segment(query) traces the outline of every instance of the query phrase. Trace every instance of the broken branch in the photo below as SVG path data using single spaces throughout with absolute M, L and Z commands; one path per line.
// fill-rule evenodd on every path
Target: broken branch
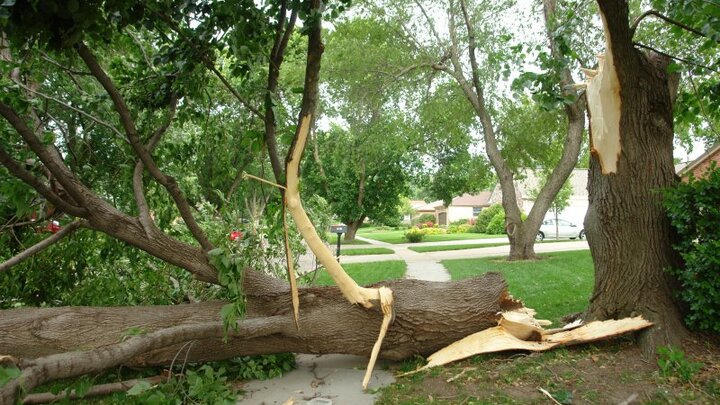
M 24 250 L 17 255 L 0 264 L 0 272 L 4 271 L 18 264 L 49 247 L 63 238 L 69 235 L 81 226 L 85 224 L 85 220 L 76 220 L 69 224 L 53 235 Z

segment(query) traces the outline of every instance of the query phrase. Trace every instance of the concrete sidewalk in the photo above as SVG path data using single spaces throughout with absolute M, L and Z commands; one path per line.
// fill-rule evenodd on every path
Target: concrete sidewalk
M 246 383 L 242 388 L 246 392 L 238 403 L 253 405 L 278 405 L 285 404 L 289 399 L 293 400 L 293 405 L 339 405 L 346 404 L 369 405 L 373 404 L 377 395 L 373 393 L 376 389 L 393 383 L 395 379 L 392 373 L 384 370 L 384 362 L 380 361 L 376 364 L 367 392 L 363 391 L 361 385 L 368 359 L 364 357 L 347 355 L 315 355 L 299 354 L 296 359 L 298 368 L 287 373 L 281 377 L 263 381 L 257 380 Z

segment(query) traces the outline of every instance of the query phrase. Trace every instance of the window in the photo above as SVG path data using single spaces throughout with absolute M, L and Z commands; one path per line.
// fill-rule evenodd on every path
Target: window
M 482 207 L 473 207 L 473 217 L 477 217 L 481 211 L 482 209 Z

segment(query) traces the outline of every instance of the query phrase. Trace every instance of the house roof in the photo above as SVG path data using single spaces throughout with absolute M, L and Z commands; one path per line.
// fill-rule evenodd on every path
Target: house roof
M 423 211 L 430 212 L 434 212 L 436 207 L 444 205 L 442 200 L 438 200 L 426 204 L 415 209 L 419 212 L 425 212 Z
M 450 206 L 462 206 L 483 207 L 491 205 L 489 201 L 492 193 L 491 191 L 483 191 L 478 194 L 474 194 L 464 193 L 463 195 L 453 198 Z
M 409 203 L 412 208 L 416 210 L 420 207 L 421 207 L 427 204 L 424 200 L 410 200 Z
M 717 152 L 720 151 L 720 143 L 717 143 L 696 159 L 690 162 L 677 172 L 678 175 L 683 176 L 687 174 L 693 170 L 699 165 L 709 158 Z

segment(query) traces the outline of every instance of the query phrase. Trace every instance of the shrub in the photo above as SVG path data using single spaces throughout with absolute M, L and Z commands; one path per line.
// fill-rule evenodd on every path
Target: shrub
M 483 209 L 479 214 L 475 222 L 475 232 L 484 233 L 491 233 L 487 231 L 488 225 L 493 218 L 499 213 L 504 212 L 502 205 L 498 204 L 494 204 L 489 207 Z
M 406 231 L 404 235 L 405 239 L 406 239 L 411 243 L 416 243 L 421 242 L 425 234 L 422 230 L 416 227 L 413 227 Z
M 436 218 L 435 218 L 434 214 L 430 214 L 426 213 L 427 214 L 423 214 L 417 219 L 418 223 L 426 223 L 431 222 L 429 223 L 435 224 L 435 222 Z
M 673 268 L 668 271 L 681 281 L 680 298 L 689 305 L 689 312 L 685 319 L 688 326 L 695 329 L 712 331 L 716 333 L 720 332 L 720 274 L 718 270 L 720 266 L 720 169 L 713 165 L 708 171 L 703 179 L 690 178 L 687 183 L 680 183 L 674 188 L 665 191 L 664 205 L 668 211 L 668 215 L 678 234 L 678 242 L 674 247 L 684 260 L 684 268 Z
M 422 231 L 425 235 L 429 235 L 446 234 L 447 230 L 443 228 L 435 227 L 430 227 L 422 229 Z
M 504 211 L 500 211 L 491 219 L 486 228 L 485 233 L 490 234 L 498 235 L 505 234 L 505 215 Z
M 456 233 L 466 233 L 470 232 L 473 227 L 472 225 L 465 223 L 466 224 L 452 225 L 448 226 L 447 231 L 447 233 L 453 234 Z
M 461 225 L 466 224 L 470 221 L 467 219 L 459 219 L 461 220 L 454 221 L 450 224 L 453 225 Z

